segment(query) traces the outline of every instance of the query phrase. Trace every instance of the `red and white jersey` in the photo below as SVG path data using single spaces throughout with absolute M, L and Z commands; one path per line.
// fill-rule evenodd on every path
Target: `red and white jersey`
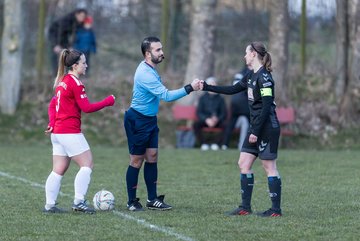
M 88 99 L 85 91 L 85 87 L 81 81 L 73 75 L 67 73 L 64 77 L 55 90 L 55 95 L 52 99 L 49 105 L 48 113 L 49 117 L 49 126 L 53 127 L 53 133 L 57 134 L 80 133 L 81 131 L 81 111 L 88 113 L 97 111 L 103 108 L 114 104 L 114 100 L 113 96 L 109 96 L 103 100 L 99 102 L 94 103 L 90 103 Z

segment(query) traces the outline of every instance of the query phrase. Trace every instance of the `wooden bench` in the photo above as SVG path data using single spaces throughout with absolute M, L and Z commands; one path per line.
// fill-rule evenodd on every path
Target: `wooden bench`
M 289 128 L 291 124 L 295 123 L 295 112 L 294 108 L 290 107 L 277 107 L 276 110 L 277 116 L 281 126 L 281 135 L 284 136 L 292 136 L 295 134 L 294 131 Z
M 193 122 L 197 120 L 196 107 L 194 106 L 174 105 L 172 109 L 173 118 L 177 121 L 185 121 L 185 124 L 177 126 L 177 130 L 192 130 L 192 126 Z M 295 112 L 294 108 L 290 107 L 278 107 L 276 110 L 277 116 L 282 128 L 281 129 L 281 136 L 292 136 L 296 133 L 288 127 L 295 122 Z M 215 128 L 205 127 L 202 131 L 209 132 L 219 132 L 224 130 L 221 128 Z
M 193 129 L 192 125 L 194 121 L 198 120 L 198 118 L 196 112 L 196 107 L 194 106 L 178 105 L 174 105 L 172 109 L 172 112 L 174 120 L 179 121 L 184 121 L 187 123 L 177 126 L 177 130 L 191 130 Z M 221 128 L 217 128 L 205 127 L 201 129 L 203 130 L 201 131 L 208 132 L 220 132 L 224 130 Z

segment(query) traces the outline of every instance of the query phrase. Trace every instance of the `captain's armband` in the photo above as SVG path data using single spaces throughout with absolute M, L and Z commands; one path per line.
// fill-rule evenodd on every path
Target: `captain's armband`
M 270 88 L 261 88 L 260 91 L 262 97 L 269 96 L 273 96 L 272 91 L 272 89 Z

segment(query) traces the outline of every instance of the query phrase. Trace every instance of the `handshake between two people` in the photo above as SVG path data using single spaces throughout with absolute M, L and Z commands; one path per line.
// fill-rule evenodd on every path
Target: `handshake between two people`
M 194 79 L 191 83 L 191 85 L 194 91 L 202 90 L 205 88 L 203 87 L 207 85 L 204 80 Z

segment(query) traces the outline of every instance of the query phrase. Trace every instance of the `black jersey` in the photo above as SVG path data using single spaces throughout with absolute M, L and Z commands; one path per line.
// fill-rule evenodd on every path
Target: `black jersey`
M 272 77 L 271 73 L 267 71 L 263 66 L 257 72 L 252 74 L 247 80 L 248 101 L 249 101 L 250 114 L 251 132 L 257 136 L 260 134 L 263 128 L 279 128 L 279 123 L 275 111 L 276 105 L 274 101 L 275 96 L 274 93 L 275 86 Z
M 258 137 L 264 128 L 279 128 L 279 122 L 277 118 L 275 110 L 276 106 L 274 99 L 275 97 L 274 92 L 275 86 L 272 77 L 271 73 L 262 66 L 255 74 L 253 71 L 245 78 L 243 80 L 232 86 L 213 86 L 205 84 L 203 89 L 206 91 L 210 91 L 218 93 L 227 94 L 234 94 L 243 91 L 247 90 L 248 94 L 248 101 L 250 113 L 250 132 Z

